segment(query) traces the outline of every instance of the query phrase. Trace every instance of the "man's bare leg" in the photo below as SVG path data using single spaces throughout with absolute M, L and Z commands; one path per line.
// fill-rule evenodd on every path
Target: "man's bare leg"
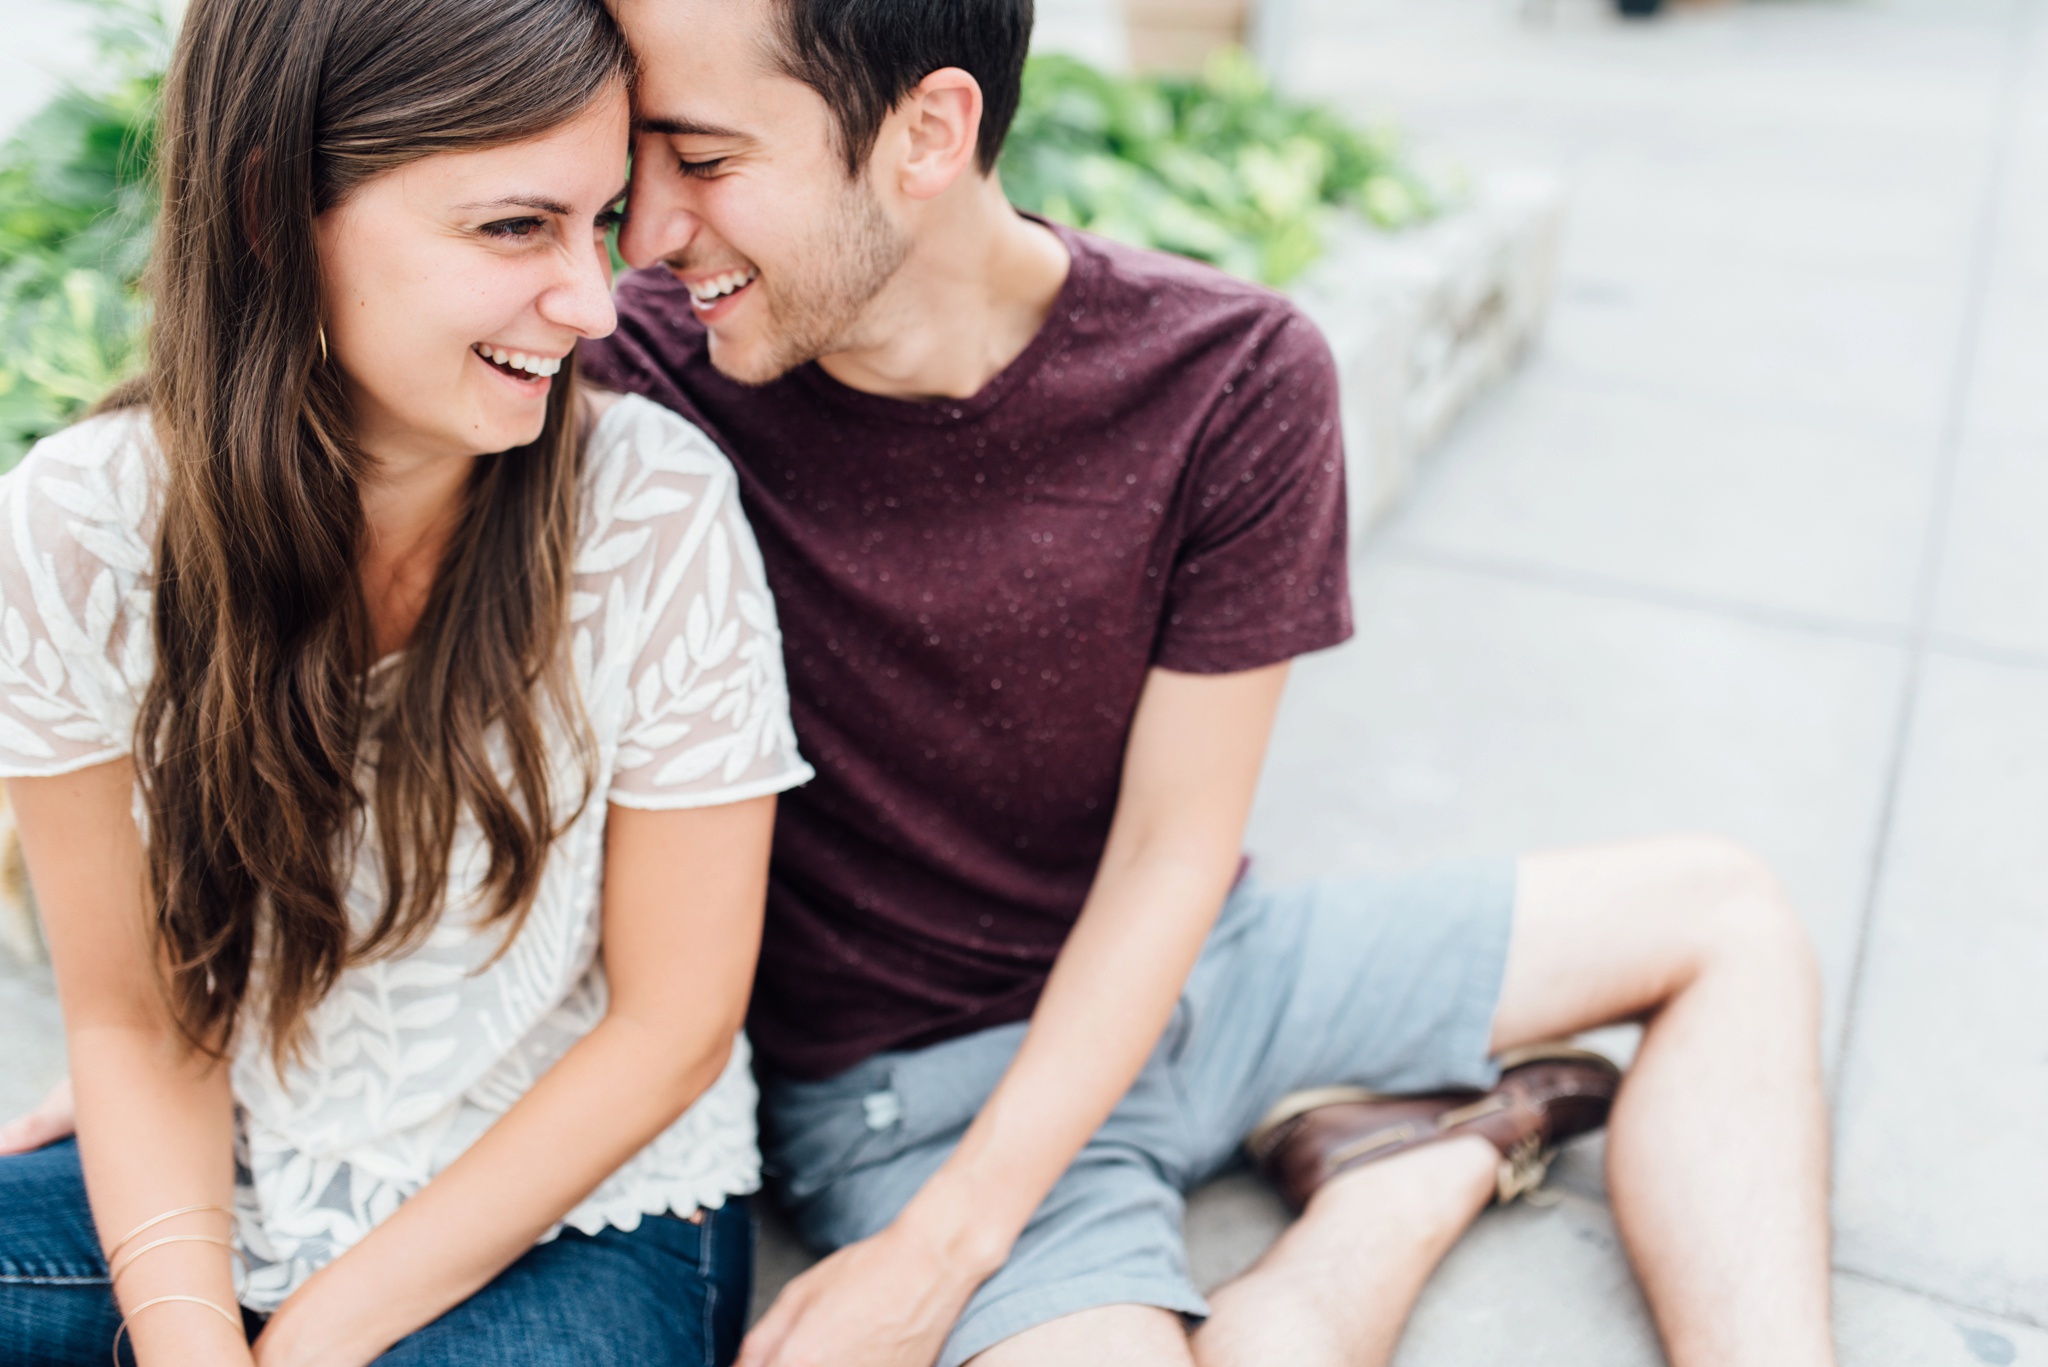
M 1304 1213 L 1253 1269 L 1210 1295 L 1212 1316 L 1194 1339 L 1200 1364 L 1376 1364 L 1390 1360 L 1410 1310 L 1433 1270 L 1494 1193 L 1499 1154 L 1484 1138 L 1468 1135 L 1343 1173 L 1316 1191 Z
M 969 1367 L 1194 1367 L 1181 1316 L 1152 1306 L 1116 1305 L 1071 1314 L 1023 1332 L 973 1357 Z
M 1341 1175 L 1316 1193 L 1304 1218 L 1295 1222 L 1257 1267 L 1211 1295 L 1212 1318 L 1197 1339 L 1201 1362 L 1313 1364 L 1381 1361 L 1390 1356 L 1407 1314 L 1430 1272 L 1493 1194 L 1499 1154 L 1484 1139 L 1471 1136 L 1414 1151 L 1409 1161 L 1372 1164 Z M 971 1367 L 1079 1367 L 1084 1364 L 1189 1367 L 1196 1361 L 1178 1316 L 1148 1307 L 1121 1306 L 1064 1317 L 1015 1337 L 973 1359 Z
M 1677 838 L 1529 856 L 1522 863 L 1514 934 L 1492 1046 L 1499 1050 L 1653 1013 L 1609 1124 L 1608 1173 L 1614 1213 L 1675 1367 L 1777 1363 L 1824 1367 L 1833 1361 L 1828 1320 L 1827 1156 L 1818 1049 L 1819 987 L 1809 945 L 1775 880 L 1754 856 L 1719 839 Z M 1427 1274 L 1484 1201 L 1484 1181 L 1429 1172 L 1454 1146 L 1425 1147 L 1377 1164 L 1379 1184 L 1334 1183 L 1254 1269 L 1212 1298 L 1214 1314 L 1193 1342 L 1201 1367 L 1277 1362 L 1370 1367 L 1386 1361 Z M 1475 1169 L 1492 1161 L 1461 1143 Z M 1360 1212 L 1374 1198 L 1406 1203 Z

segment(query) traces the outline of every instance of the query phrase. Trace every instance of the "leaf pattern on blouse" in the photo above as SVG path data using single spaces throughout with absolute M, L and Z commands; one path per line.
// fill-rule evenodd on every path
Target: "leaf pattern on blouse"
M 586 458 L 566 649 L 595 746 L 594 786 L 584 809 L 550 851 L 537 897 L 518 936 L 499 953 L 502 931 L 475 924 L 488 848 L 471 820 L 460 822 L 450 854 L 449 896 L 438 924 L 405 956 L 352 967 L 311 1014 L 307 1057 L 278 1074 L 257 1031 L 241 1032 L 232 1071 L 237 1111 L 238 1235 L 252 1267 L 242 1301 L 267 1312 L 452 1162 L 603 1017 L 608 996 L 597 952 L 606 805 L 669 809 L 728 803 L 784 790 L 811 777 L 792 733 L 773 602 L 727 458 L 693 425 L 642 398 L 617 399 L 593 431 Z M 137 708 L 153 667 L 149 588 L 162 463 L 144 412 L 135 409 L 90 420 L 44 441 L 0 481 L 0 776 L 50 775 L 127 755 Z M 634 1227 L 644 1215 L 712 1206 L 759 1186 L 753 1084 L 743 1037 L 722 1076 L 682 1117 L 601 1184 L 564 1222 L 583 1231 Z M 374 918 L 383 894 L 373 829 L 353 836 L 345 902 L 359 927 Z M 583 793 L 583 768 L 561 725 L 550 722 L 550 756 L 565 817 Z

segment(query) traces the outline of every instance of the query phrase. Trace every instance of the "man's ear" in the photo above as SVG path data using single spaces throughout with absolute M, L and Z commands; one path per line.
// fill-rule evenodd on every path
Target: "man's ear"
M 902 121 L 905 155 L 897 170 L 902 193 L 913 199 L 934 199 L 975 164 L 984 99 L 976 78 L 960 68 L 947 67 L 931 72 L 905 99 L 894 116 Z

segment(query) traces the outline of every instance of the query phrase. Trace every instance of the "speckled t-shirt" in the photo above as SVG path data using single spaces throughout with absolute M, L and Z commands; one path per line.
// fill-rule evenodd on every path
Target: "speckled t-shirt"
M 918 1046 L 1027 1017 L 1080 910 L 1105 847 L 1131 720 L 1149 668 L 1208 674 L 1252 669 L 1341 642 L 1350 632 L 1336 373 L 1322 336 L 1285 298 L 1190 262 L 1063 230 L 1073 268 L 1038 336 L 973 399 L 919 403 L 853 391 L 809 364 L 764 387 L 746 387 L 716 372 L 682 286 L 658 269 L 621 283 L 619 332 L 581 352 L 587 374 L 675 408 L 717 438 L 732 458 L 780 613 L 795 729 L 818 778 L 783 797 L 775 836 L 766 938 L 748 1026 L 762 1067 L 802 1080 L 827 1077 L 879 1051 Z

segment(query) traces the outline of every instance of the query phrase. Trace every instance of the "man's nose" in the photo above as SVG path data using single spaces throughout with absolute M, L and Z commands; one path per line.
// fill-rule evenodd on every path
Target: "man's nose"
M 687 203 L 685 188 L 675 183 L 677 178 L 659 171 L 660 153 L 644 148 L 635 162 L 627 203 L 626 218 L 619 235 L 619 253 L 631 267 L 640 268 L 680 255 L 700 229 L 701 222 Z

